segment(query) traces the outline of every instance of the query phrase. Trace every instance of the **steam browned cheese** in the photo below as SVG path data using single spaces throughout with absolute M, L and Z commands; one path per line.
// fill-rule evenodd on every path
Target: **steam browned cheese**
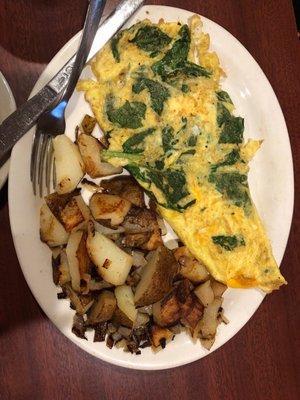
M 247 179 L 248 163 L 261 145 L 261 141 L 253 140 L 244 141 L 244 119 L 234 115 L 234 106 L 229 95 L 220 86 L 220 79 L 224 74 L 215 53 L 209 51 L 210 37 L 202 31 L 202 24 L 199 16 L 193 16 L 187 25 L 174 22 L 168 23 L 160 20 L 157 25 L 145 20 L 120 33 L 98 53 L 90 64 L 96 79 L 81 81 L 77 88 L 85 93 L 85 97 L 109 142 L 109 149 L 102 153 L 102 157 L 113 164 L 124 166 L 156 201 L 161 214 L 191 251 L 208 269 L 214 278 L 232 287 L 246 288 L 257 287 L 269 292 L 285 283 L 273 256 L 271 246 L 262 223 L 251 199 Z

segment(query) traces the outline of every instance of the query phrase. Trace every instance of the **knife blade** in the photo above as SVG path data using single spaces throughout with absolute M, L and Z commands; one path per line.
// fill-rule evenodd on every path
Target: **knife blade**
M 1 123 L 0 128 L 0 167 L 7 158 L 8 153 L 16 143 L 28 130 L 34 126 L 37 120 L 43 112 L 56 103 L 59 99 L 67 83 L 71 73 L 75 58 L 75 54 L 70 59 L 56 75 L 35 95 L 22 105 Z M 144 0 L 123 0 L 116 8 L 100 25 L 91 48 L 88 59 L 89 60 L 96 54 L 99 49 L 103 47 L 134 13 L 144 2 Z

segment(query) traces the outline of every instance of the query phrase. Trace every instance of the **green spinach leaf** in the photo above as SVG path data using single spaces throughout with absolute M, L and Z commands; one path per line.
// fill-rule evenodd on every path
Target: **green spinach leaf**
M 152 109 L 159 115 L 163 112 L 164 103 L 170 96 L 169 90 L 164 86 L 158 82 L 150 79 L 141 77 L 137 81 L 132 87 L 133 93 L 139 93 L 146 88 L 147 88 L 150 94 L 151 104 Z
M 233 202 L 236 206 L 241 207 L 245 207 L 251 203 L 247 179 L 247 175 L 241 174 L 237 172 L 232 172 L 230 173 L 211 173 L 209 176 L 209 182 L 214 184 L 217 190 Z
M 219 139 L 219 143 L 230 143 L 235 144 L 242 143 L 243 141 L 244 123 L 244 119 L 240 117 L 236 117 L 232 116 L 227 108 L 220 102 L 218 102 L 217 107 L 217 120 L 218 126 L 222 128 Z
M 142 153 L 144 150 L 143 146 L 142 146 L 144 139 L 155 131 L 155 128 L 150 128 L 133 136 L 128 139 L 124 142 L 122 146 L 125 153 L 132 154 Z
M 217 99 L 222 102 L 226 102 L 232 104 L 233 104 L 233 103 L 229 95 L 226 91 L 220 91 L 216 92 L 217 95 Z
M 239 235 L 239 236 L 234 235 L 232 236 L 228 236 L 220 235 L 218 236 L 213 236 L 212 239 L 213 243 L 220 246 L 226 250 L 227 251 L 231 251 L 235 249 L 236 247 L 241 246 L 245 246 L 245 242 L 243 237 Z
M 216 172 L 218 168 L 223 166 L 232 165 L 236 164 L 240 159 L 239 149 L 233 149 L 231 152 L 226 155 L 224 161 L 214 164 L 211 167 L 211 172 Z
M 170 126 L 167 126 L 162 129 L 162 144 L 164 152 L 167 153 L 167 152 L 172 150 L 173 146 L 172 142 L 174 138 L 174 128 Z
M 122 32 L 119 32 L 112 38 L 110 44 L 112 53 L 115 60 L 118 64 L 120 61 L 120 55 L 119 51 L 118 46 L 119 41 L 122 35 Z
M 147 25 L 140 28 L 137 32 L 135 36 L 130 42 L 134 43 L 141 49 L 147 52 L 156 53 L 162 49 L 171 42 L 171 38 L 161 30 L 157 27 Z
M 152 69 L 154 73 L 160 75 L 162 80 L 169 82 L 182 75 L 185 77 L 195 77 L 202 76 L 209 77 L 211 74 L 211 72 L 201 66 L 198 65 L 191 62 L 187 61 L 190 45 L 190 33 L 189 29 L 187 25 L 183 25 L 179 32 L 179 37 L 174 43 L 171 49 L 167 51 L 163 58 L 152 65 Z
M 128 100 L 119 108 L 114 108 L 112 98 L 108 97 L 106 100 L 106 111 L 108 119 L 113 123 L 118 125 L 123 128 L 129 128 L 136 129 L 142 126 L 142 120 L 145 116 L 146 109 L 146 105 L 141 102 L 131 102 L 131 104 Z

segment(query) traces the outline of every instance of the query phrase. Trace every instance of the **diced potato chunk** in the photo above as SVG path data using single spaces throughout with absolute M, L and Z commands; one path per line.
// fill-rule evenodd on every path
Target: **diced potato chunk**
M 171 290 L 172 286 L 172 282 L 175 275 L 177 273 L 178 265 L 171 251 L 164 246 L 160 246 L 157 250 L 154 251 L 148 263 L 144 266 L 140 282 L 137 286 L 134 299 L 137 306 L 144 306 L 155 303 Z
M 48 246 L 53 247 L 60 246 L 66 244 L 68 240 L 69 235 L 61 224 L 52 213 L 47 205 L 43 204 L 40 210 L 40 235 L 41 241 L 45 242 Z
M 171 339 L 174 335 L 173 334 L 169 329 L 160 327 L 161 326 L 153 325 L 151 328 L 151 342 L 154 347 L 158 347 L 160 346 L 163 348 L 165 348 L 167 341 Z
M 99 193 L 94 193 L 90 200 L 90 208 L 93 216 L 95 220 L 110 220 L 112 225 L 118 225 L 122 223 L 132 204 L 127 200 L 124 199 L 119 196 Z
M 105 290 L 99 294 L 97 301 L 93 305 L 90 311 L 88 318 L 88 322 L 92 325 L 98 323 L 107 321 L 111 319 L 115 311 L 116 307 L 116 299 L 114 295 L 111 291 Z
M 115 291 L 115 295 L 117 300 L 117 304 L 119 308 L 130 320 L 134 322 L 136 319 L 137 315 L 137 311 L 135 307 L 134 300 L 134 296 L 131 287 L 127 285 L 124 285 L 116 287 Z
M 204 283 L 198 286 L 194 291 L 195 294 L 204 306 L 206 307 L 211 303 L 213 302 L 215 295 L 214 297 L 214 293 L 212 289 L 210 281 L 209 280 Z
M 93 230 L 93 227 L 91 223 L 87 241 L 87 248 L 90 258 L 97 267 L 99 275 L 101 275 L 104 280 L 114 285 L 120 285 L 124 284 L 126 280 L 132 265 L 132 256 L 122 250 L 111 240 L 100 233 Z
M 68 193 L 73 191 L 77 186 L 80 181 L 84 175 L 84 166 L 83 161 L 79 152 L 77 145 L 72 142 L 66 135 L 59 135 L 53 139 L 54 156 L 55 160 L 56 176 L 57 185 L 56 190 L 59 194 Z
M 84 163 L 86 173 L 92 178 L 96 178 L 109 175 L 117 174 L 122 172 L 122 167 L 116 167 L 106 162 L 101 162 L 101 153 L 102 147 L 99 141 L 94 137 L 84 133 L 81 133 L 77 139 L 79 150 Z

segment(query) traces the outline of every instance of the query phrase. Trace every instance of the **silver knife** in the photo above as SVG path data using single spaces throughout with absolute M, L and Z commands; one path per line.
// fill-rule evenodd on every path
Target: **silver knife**
M 75 59 L 75 54 L 52 79 L 34 96 L 21 106 L 0 124 L 0 165 L 9 152 L 16 143 L 28 130 L 34 126 L 41 114 L 59 99 L 65 87 L 71 73 L 73 64 Z M 96 35 L 88 58 L 89 60 L 95 55 L 98 50 L 104 46 L 144 2 L 144 0 L 123 0 L 109 16 L 101 23 Z

